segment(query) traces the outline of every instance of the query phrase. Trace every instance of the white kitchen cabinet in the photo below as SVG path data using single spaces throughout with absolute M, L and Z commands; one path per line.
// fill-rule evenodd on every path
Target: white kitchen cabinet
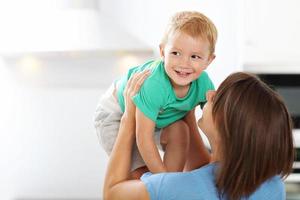
M 300 15 L 299 11 L 300 5 L 300 1 L 296 0 L 244 0 L 244 23 L 243 56 L 244 66 L 248 67 L 260 65 L 260 66 L 265 68 L 277 66 L 277 68 L 282 66 L 283 67 L 287 66 L 297 68 L 300 64 L 300 53 L 299 49 L 300 43 Z

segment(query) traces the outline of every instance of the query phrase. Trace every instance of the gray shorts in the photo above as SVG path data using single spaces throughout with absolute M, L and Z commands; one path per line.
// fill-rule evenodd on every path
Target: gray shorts
M 112 151 L 114 144 L 118 134 L 120 122 L 121 118 L 123 114 L 119 105 L 116 98 L 113 94 L 115 87 L 113 83 L 108 90 L 101 97 L 96 109 L 94 123 L 99 140 L 101 145 L 104 149 L 107 154 L 110 155 Z M 146 165 L 141 156 L 135 142 L 133 146 L 132 157 L 132 162 L 131 169 L 132 171 L 138 168 Z M 155 142 L 160 150 L 162 150 L 160 143 L 161 129 L 156 129 L 153 136 Z

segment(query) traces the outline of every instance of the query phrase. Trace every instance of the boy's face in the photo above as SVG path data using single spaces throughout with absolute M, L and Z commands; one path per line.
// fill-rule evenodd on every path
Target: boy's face
M 198 78 L 202 72 L 211 63 L 215 56 L 210 54 L 209 47 L 209 42 L 200 38 L 194 38 L 184 33 L 176 33 L 169 36 L 166 44 L 160 46 L 160 53 L 165 65 L 165 70 L 171 81 L 173 88 L 176 89 L 176 88 L 189 87 L 190 83 Z

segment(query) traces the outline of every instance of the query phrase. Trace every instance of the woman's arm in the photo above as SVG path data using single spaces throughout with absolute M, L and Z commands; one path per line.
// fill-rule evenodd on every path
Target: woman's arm
M 128 82 L 124 91 L 125 107 L 125 111 L 122 117 L 119 130 L 118 136 L 114 145 L 109 161 L 105 178 L 103 191 L 104 195 L 104 200 L 129 200 L 150 200 L 149 195 L 144 184 L 138 180 L 129 180 L 131 160 L 132 145 L 135 140 L 135 107 L 131 100 L 131 98 L 139 89 L 145 79 L 149 74 L 149 71 L 145 71 L 134 75 Z

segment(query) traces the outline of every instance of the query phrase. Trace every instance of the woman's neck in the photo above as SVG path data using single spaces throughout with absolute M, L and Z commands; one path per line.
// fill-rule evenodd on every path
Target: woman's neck
M 220 153 L 219 146 L 218 142 L 214 141 L 210 141 L 211 149 L 211 153 L 212 151 L 211 155 L 211 159 L 210 161 L 211 163 L 216 162 L 220 160 Z
M 219 156 L 214 153 L 213 154 L 212 152 L 211 157 L 210 163 L 213 163 L 219 161 Z

